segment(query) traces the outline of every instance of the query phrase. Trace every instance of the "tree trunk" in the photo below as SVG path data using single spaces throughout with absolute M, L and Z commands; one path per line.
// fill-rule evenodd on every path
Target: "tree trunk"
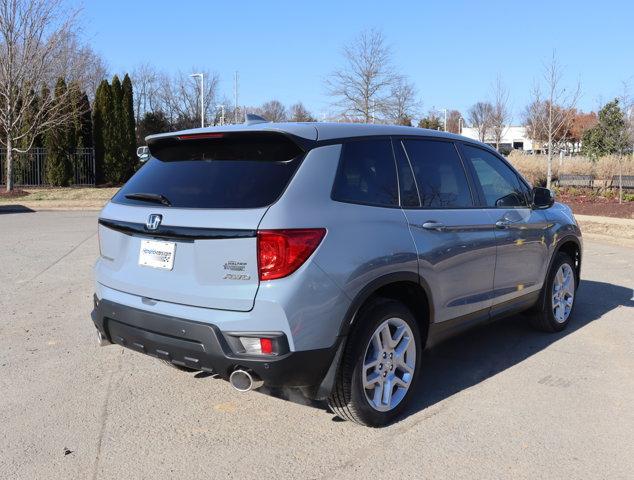
M 12 140 L 9 134 L 7 137 L 6 144 L 6 191 L 8 192 L 13 190 L 13 169 Z

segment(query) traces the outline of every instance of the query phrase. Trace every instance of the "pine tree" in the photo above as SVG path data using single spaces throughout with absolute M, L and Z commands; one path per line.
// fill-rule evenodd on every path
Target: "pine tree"
M 125 134 L 123 112 L 122 106 L 123 102 L 123 89 L 119 78 L 116 74 L 112 80 L 111 84 L 112 100 L 112 122 L 109 131 L 110 136 L 107 143 L 106 154 L 111 156 L 111 169 L 109 182 L 120 183 L 126 179 L 125 138 Z
M 45 142 L 47 151 L 46 166 L 46 179 L 49 184 L 55 186 L 68 186 L 72 180 L 71 145 L 71 136 L 70 131 L 73 129 L 68 125 L 60 125 L 47 132 Z M 61 77 L 56 83 L 54 92 L 55 98 L 54 102 L 63 101 L 67 90 L 66 82 Z M 71 104 L 63 105 L 56 104 L 56 107 L 62 109 L 71 108 Z
M 77 148 L 89 148 L 93 147 L 92 129 L 91 106 L 86 92 L 82 92 L 78 104 L 79 128 L 77 132 Z
M 110 112 L 108 108 L 106 97 L 110 96 L 110 86 L 107 80 L 102 80 L 99 85 L 96 91 L 95 96 L 92 115 L 93 141 L 95 160 L 95 178 L 96 184 L 100 184 L 104 183 L 106 178 L 105 171 L 106 130 L 110 120 L 109 118 Z
M 122 117 L 123 139 L 123 147 L 125 162 L 125 181 L 133 174 L 138 163 L 136 156 L 136 138 L 132 82 L 128 74 L 125 74 L 122 84 Z
M 618 99 L 615 99 L 608 103 L 599 111 L 598 118 L 598 123 L 584 133 L 582 141 L 582 148 L 583 152 L 592 158 L 615 154 L 621 154 L 627 147 L 627 128 L 623 111 L 620 108 Z

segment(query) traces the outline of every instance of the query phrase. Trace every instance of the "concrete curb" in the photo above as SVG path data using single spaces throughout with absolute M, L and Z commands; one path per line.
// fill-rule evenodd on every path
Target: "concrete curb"
M 579 215 L 574 215 L 579 223 L 583 234 L 587 236 L 596 235 L 599 240 L 607 240 L 611 239 L 621 244 L 627 244 L 634 241 L 634 219 L 627 219 L 597 216 Z M 625 243 L 621 240 L 628 240 Z

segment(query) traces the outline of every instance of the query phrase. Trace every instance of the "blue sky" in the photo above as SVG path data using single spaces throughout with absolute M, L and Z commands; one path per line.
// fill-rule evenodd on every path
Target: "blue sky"
M 528 101 L 530 89 L 554 49 L 565 70 L 564 82 L 572 87 L 580 80 L 583 92 L 578 106 L 585 110 L 597 108 L 599 104 L 623 92 L 623 81 L 628 82 L 634 94 L 634 2 L 628 1 L 464 1 L 430 2 L 326 1 L 310 2 L 240 0 L 231 2 L 207 1 L 86 0 L 83 4 L 82 21 L 85 37 L 105 59 L 113 73 L 129 71 L 143 61 L 165 71 L 188 70 L 194 66 L 207 68 L 220 74 L 222 93 L 232 98 L 233 71 L 240 71 L 240 104 L 256 105 L 275 97 L 287 105 L 300 100 L 316 115 L 329 110 L 331 101 L 324 86 L 324 78 L 341 63 L 341 47 L 365 28 L 381 29 L 394 52 L 394 63 L 416 86 L 424 108 L 455 108 L 464 113 L 473 103 L 488 96 L 493 82 L 499 73 L 510 91 L 511 104 L 516 120 Z

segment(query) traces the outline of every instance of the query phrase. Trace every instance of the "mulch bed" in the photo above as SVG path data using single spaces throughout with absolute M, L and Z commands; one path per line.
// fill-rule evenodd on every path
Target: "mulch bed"
M 575 214 L 584 215 L 593 215 L 620 218 L 634 218 L 634 202 L 625 202 L 619 205 L 618 199 L 614 199 L 597 196 L 579 195 L 563 195 L 557 195 L 557 201 L 564 203 L 571 207 Z
M 10 191 L 8 192 L 4 189 L 0 190 L 0 198 L 15 198 L 27 196 L 29 195 L 29 192 L 25 191 L 26 190 L 18 189 L 17 188 Z

